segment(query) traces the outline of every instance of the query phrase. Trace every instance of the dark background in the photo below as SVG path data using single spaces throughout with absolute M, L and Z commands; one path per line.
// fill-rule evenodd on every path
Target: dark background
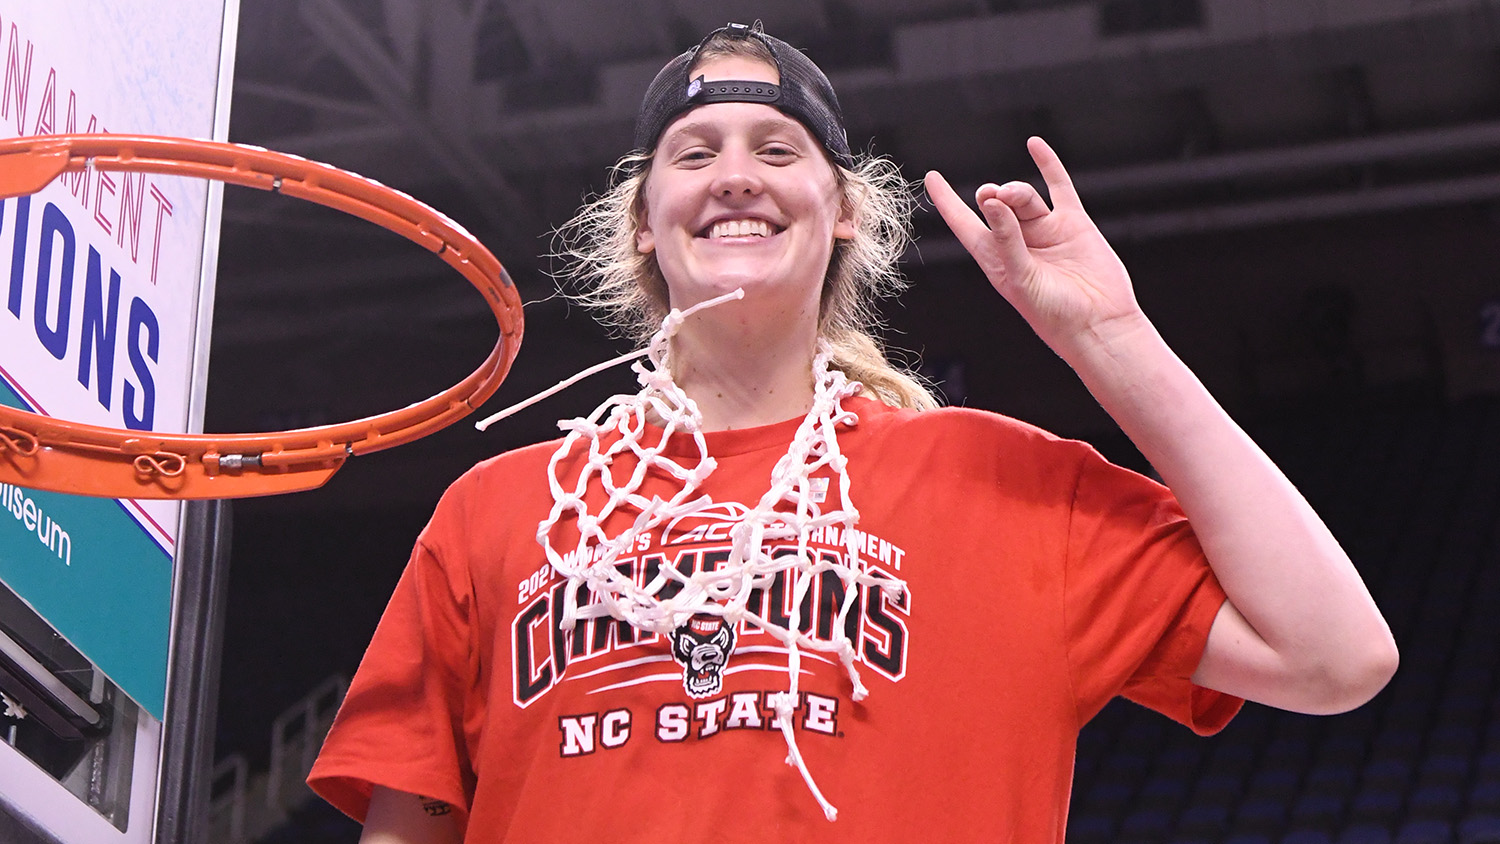
M 1023 140 L 1040 133 L 1061 152 L 1087 205 L 1130 267 L 1142 304 L 1177 351 L 1248 428 L 1273 434 L 1296 420 L 1361 419 L 1413 411 L 1435 421 L 1500 391 L 1500 7 L 1482 0 L 1402 4 L 1233 0 L 774 0 L 760 4 L 554 0 L 242 0 L 230 138 L 333 163 L 412 193 L 467 226 L 502 258 L 526 300 L 526 340 L 514 369 L 486 414 L 627 348 L 553 293 L 550 232 L 605 183 L 609 164 L 628 148 L 634 111 L 646 83 L 666 60 L 727 20 L 763 19 L 769 32 L 806 48 L 839 90 L 853 145 L 893 157 L 911 180 L 936 167 L 967 194 L 985 180 L 1035 179 Z M 226 193 L 206 427 L 211 431 L 267 430 L 333 422 L 403 406 L 448 386 L 480 363 L 497 334 L 480 297 L 434 257 L 370 225 L 295 201 L 231 188 Z M 217 748 L 265 766 L 271 719 L 331 674 L 352 672 L 418 531 L 446 484 L 479 458 L 555 435 L 555 419 L 583 414 L 630 379 L 618 372 L 586 383 L 480 435 L 465 422 L 410 446 L 353 460 L 321 491 L 237 502 Z M 929 211 L 904 267 L 913 287 L 885 308 L 890 345 L 941 383 L 951 402 L 1001 411 L 1094 442 L 1122 463 L 1140 463 L 1073 376 L 1000 300 Z

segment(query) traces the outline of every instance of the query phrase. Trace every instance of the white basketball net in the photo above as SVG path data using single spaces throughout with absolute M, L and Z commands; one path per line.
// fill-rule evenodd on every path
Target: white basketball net
M 769 696 L 789 751 L 787 762 L 797 768 L 830 822 L 838 811 L 825 799 L 805 765 L 795 737 L 792 717 L 798 707 L 802 649 L 835 654 L 848 673 L 856 702 L 868 695 L 855 666 L 856 652 L 844 629 L 862 584 L 873 601 L 876 588 L 899 595 L 905 587 L 901 581 L 863 572 L 853 527 L 859 518 L 849 496 L 850 481 L 836 437 L 837 425 L 857 422 L 856 415 L 841 408 L 842 399 L 859 393 L 860 386 L 829 366 L 830 350 L 822 343 L 813 361 L 814 400 L 786 452 L 772 470 L 768 490 L 731 531 L 730 559 L 714 571 L 685 574 L 668 564 L 644 587 L 615 568 L 615 559 L 634 550 L 638 537 L 684 517 L 707 515 L 716 502 L 697 491 L 717 465 L 708 452 L 697 405 L 672 381 L 668 359 L 670 340 L 687 316 L 738 295 L 731 294 L 667 316 L 644 352 L 651 365 L 633 363 L 642 390 L 633 395 L 615 395 L 587 417 L 558 423 L 568 434 L 549 464 L 549 483 L 555 503 L 536 534 L 552 567 L 568 578 L 561 628 L 572 630 L 578 620 L 612 617 L 654 634 L 667 635 L 700 613 L 721 617 L 728 624 L 748 623 L 777 638 L 787 650 L 789 689 Z M 823 642 L 802 634 L 804 602 L 815 579 L 832 570 L 844 583 L 844 596 L 834 624 L 832 641 Z M 792 583 L 795 617 L 786 628 L 773 623 L 748 607 L 754 589 L 766 590 L 781 572 Z M 829 560 L 809 546 L 811 532 L 838 525 L 847 545 L 841 560 Z M 677 479 L 681 485 L 669 499 L 639 494 L 642 481 L 652 469 Z M 572 515 L 579 534 L 578 546 L 565 554 L 550 543 L 553 526 Z M 838 478 L 838 496 L 828 492 L 826 506 L 814 500 L 809 476 L 827 466 Z M 588 459 L 570 488 L 565 488 L 557 467 L 586 440 Z M 696 459 L 681 463 L 664 453 L 668 440 L 676 433 L 690 434 L 697 447 Z M 621 455 L 635 457 L 635 466 L 625 483 L 617 483 L 610 466 Z M 634 514 L 632 525 L 611 538 L 600 527 L 616 514 Z M 589 513 L 584 493 L 596 483 L 609 497 L 598 513 Z M 660 434 L 647 444 L 648 421 L 659 422 Z M 658 597 L 669 583 L 681 584 L 671 598 Z M 580 589 L 590 597 L 579 606 Z M 784 551 L 795 542 L 795 554 Z

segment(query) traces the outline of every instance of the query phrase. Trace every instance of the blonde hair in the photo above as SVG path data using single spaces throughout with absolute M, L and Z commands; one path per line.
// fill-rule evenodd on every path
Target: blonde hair
M 890 406 L 920 409 L 937 408 L 937 398 L 916 376 L 892 365 L 873 332 L 880 323 L 875 300 L 898 293 L 906 284 L 896 265 L 911 239 L 911 212 L 916 202 L 912 190 L 893 161 L 879 156 L 855 155 L 853 170 L 831 163 L 846 209 L 853 210 L 857 228 L 853 238 L 835 241 L 821 296 L 818 335 L 833 347 L 831 366 Z M 585 203 L 576 216 L 557 230 L 557 257 L 566 263 L 557 275 L 573 287 L 573 299 L 598 311 L 602 322 L 642 344 L 651 337 L 669 310 L 669 291 L 654 254 L 639 252 L 636 240 L 652 154 L 637 150 L 625 156 L 613 167 L 609 189 Z M 700 53 L 700 59 L 723 55 L 747 55 L 769 62 L 771 58 L 757 39 L 713 40 Z

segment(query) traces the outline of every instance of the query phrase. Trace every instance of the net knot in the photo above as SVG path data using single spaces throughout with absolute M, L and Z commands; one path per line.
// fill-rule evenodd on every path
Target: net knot
M 767 699 L 768 703 L 777 714 L 777 727 L 781 726 L 781 719 L 785 719 L 789 722 L 797 707 L 797 696 L 787 691 L 772 693 Z
M 168 452 L 158 452 L 154 454 L 140 454 L 134 458 L 133 463 L 137 471 L 144 475 L 160 475 L 164 477 L 178 477 L 186 470 L 186 459 L 184 455 Z
M 0 448 L 28 457 L 35 455 L 40 450 L 40 444 L 38 438 L 29 432 L 14 428 L 6 427 L 0 429 Z

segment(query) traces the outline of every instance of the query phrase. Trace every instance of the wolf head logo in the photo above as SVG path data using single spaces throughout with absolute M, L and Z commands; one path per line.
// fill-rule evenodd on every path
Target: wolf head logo
M 684 666 L 684 688 L 693 698 L 704 698 L 718 693 L 722 687 L 723 672 L 737 640 L 732 625 L 719 616 L 699 613 L 670 634 L 673 658 Z

